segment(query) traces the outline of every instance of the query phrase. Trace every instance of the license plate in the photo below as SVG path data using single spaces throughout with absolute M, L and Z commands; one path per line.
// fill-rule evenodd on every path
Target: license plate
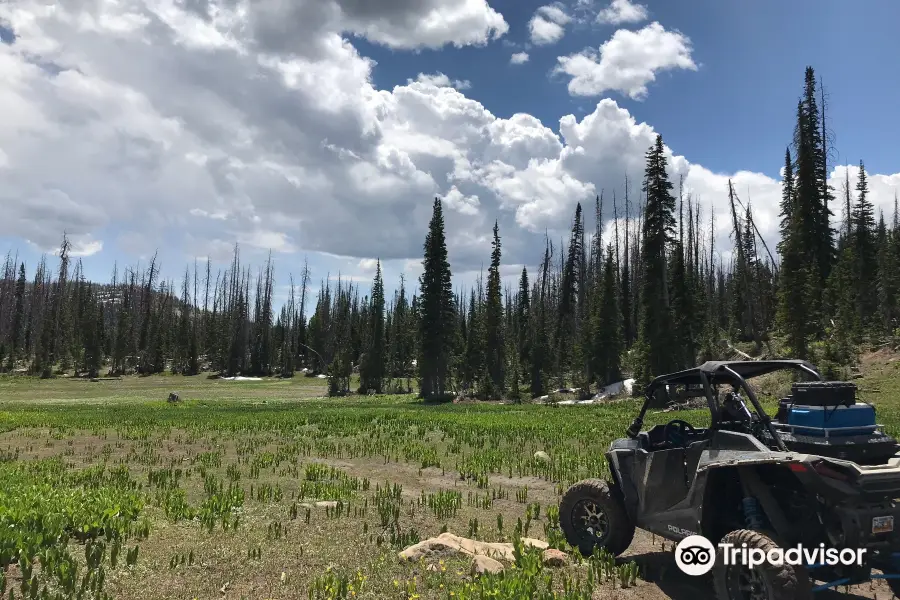
M 872 518 L 872 533 L 875 534 L 889 532 L 893 531 L 894 525 L 894 516 L 880 516 Z

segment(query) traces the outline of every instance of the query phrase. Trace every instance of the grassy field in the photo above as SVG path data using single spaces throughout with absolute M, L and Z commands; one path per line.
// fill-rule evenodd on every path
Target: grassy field
M 161 376 L 107 381 L 0 379 L 0 565 L 5 564 L 2 597 L 95 597 L 100 590 L 114 598 L 463 598 L 678 598 L 643 561 L 594 559 L 551 569 L 525 551 L 503 577 L 469 577 L 470 559 L 401 562 L 396 554 L 410 544 L 445 531 L 489 541 L 512 541 L 517 535 L 542 539 L 565 549 L 553 513 L 561 493 L 572 481 L 608 473 L 602 454 L 611 440 L 621 436 L 638 408 L 634 400 L 587 406 L 464 404 L 423 406 L 412 396 L 326 398 L 322 379 L 235 381 Z M 887 356 L 871 356 L 863 365 L 862 399 L 874 402 L 889 431 L 900 434 L 900 363 Z M 771 379 L 759 387 L 773 399 L 785 382 Z M 34 566 L 14 560 L 21 550 L 41 557 Z M 662 550 L 657 540 L 643 540 L 642 552 Z M 650 414 L 648 424 L 667 422 L 673 414 Z M 703 413 L 678 416 L 702 425 Z M 183 400 L 175 406 L 165 401 L 174 390 Z M 547 452 L 549 460 L 534 457 L 537 451 Z M 559 596 L 542 595 L 549 585 Z

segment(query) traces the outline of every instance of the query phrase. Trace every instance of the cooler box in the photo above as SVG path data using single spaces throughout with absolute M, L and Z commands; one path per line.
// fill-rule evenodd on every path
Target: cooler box
M 810 436 L 825 436 L 828 429 L 827 435 L 831 436 L 852 435 L 862 435 L 876 432 L 876 418 L 874 406 L 863 403 L 857 403 L 850 406 L 799 406 L 795 405 L 788 410 L 787 424 L 805 428 L 796 430 L 798 434 Z

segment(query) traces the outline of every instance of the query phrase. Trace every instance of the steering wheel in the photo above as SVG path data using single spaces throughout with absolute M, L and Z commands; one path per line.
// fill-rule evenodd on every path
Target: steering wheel
M 695 432 L 695 428 L 689 423 L 683 420 L 676 419 L 669 422 L 665 427 L 664 431 L 666 441 L 677 447 L 686 447 L 689 440 Z

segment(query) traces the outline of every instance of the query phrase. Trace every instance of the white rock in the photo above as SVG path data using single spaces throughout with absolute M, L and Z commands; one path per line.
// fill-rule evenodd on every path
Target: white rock
M 479 575 L 487 573 L 496 574 L 504 570 L 504 564 L 495 559 L 482 555 L 477 555 L 472 558 L 471 573 L 474 575 Z
M 398 555 L 401 560 L 416 561 L 423 559 L 431 559 L 457 555 L 463 555 L 474 556 L 479 555 L 491 557 L 499 560 L 514 561 L 514 548 L 512 543 L 493 543 L 474 540 L 461 537 L 447 532 L 441 534 L 435 538 L 426 539 L 403 550 Z M 532 538 L 522 538 L 523 545 L 530 546 L 543 550 L 548 547 L 548 542 Z
M 314 503 L 301 503 L 299 506 L 302 508 L 314 508 L 312 507 L 321 508 L 336 508 L 338 503 L 335 501 L 318 501 Z

